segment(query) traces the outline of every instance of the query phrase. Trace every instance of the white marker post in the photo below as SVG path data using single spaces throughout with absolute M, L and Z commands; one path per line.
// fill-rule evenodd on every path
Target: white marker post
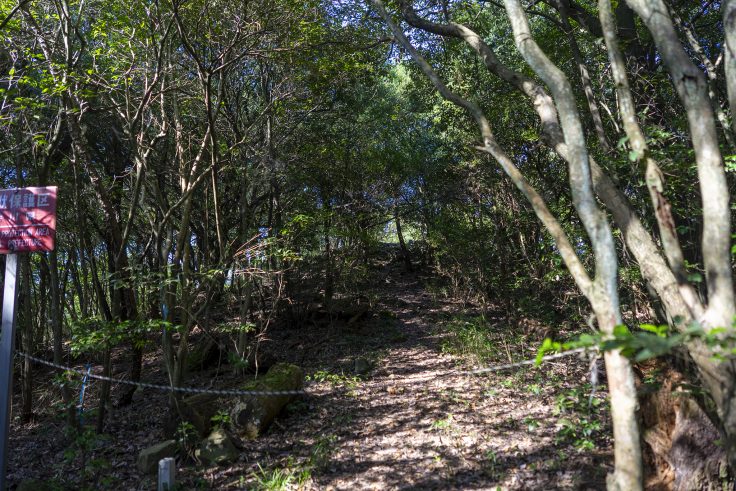
M 16 318 L 17 283 L 19 268 L 18 254 L 7 254 L 6 259 L 6 264 L 4 282 L 4 291 L 2 309 L 2 330 L 0 334 L 0 431 L 1 435 L 0 450 L 0 490 L 4 491 L 7 487 L 6 482 L 6 477 L 8 454 L 8 439 L 10 424 L 12 396 L 13 368 L 13 358 Z
M 169 457 L 160 460 L 158 470 L 158 484 L 157 491 L 173 491 L 175 487 L 175 475 L 176 467 L 174 458 Z
M 0 334 L 0 491 L 7 490 L 7 467 L 9 448 L 9 436 L 12 401 L 13 365 L 19 266 L 18 253 L 52 251 L 55 244 L 57 186 L 35 187 L 0 190 L 0 254 L 6 254 L 6 263 L 2 312 L 2 324 Z

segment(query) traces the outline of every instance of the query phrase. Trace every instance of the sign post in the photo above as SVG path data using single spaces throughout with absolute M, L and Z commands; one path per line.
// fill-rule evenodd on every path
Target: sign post
M 33 187 L 17 189 L 0 190 L 0 254 L 6 254 L 6 263 L 0 337 L 0 491 L 7 489 L 6 477 L 9 445 L 8 444 L 12 401 L 13 363 L 16 317 L 16 307 L 19 266 L 18 253 L 25 252 L 50 251 L 54 248 L 56 225 L 56 187 Z
M 11 413 L 13 370 L 13 347 L 15 335 L 16 314 L 15 307 L 17 296 L 17 284 L 19 268 L 18 254 L 7 254 L 6 261 L 2 316 L 2 330 L 0 334 L 0 431 L 2 435 L 2 442 L 0 442 L 0 490 L 6 490 L 6 478 L 8 454 L 8 439 Z

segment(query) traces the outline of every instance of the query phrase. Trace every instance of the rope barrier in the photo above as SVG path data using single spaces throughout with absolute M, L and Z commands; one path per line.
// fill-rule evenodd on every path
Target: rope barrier
M 362 384 L 363 387 L 372 387 L 396 384 L 398 382 L 404 385 L 432 381 L 451 377 L 474 376 L 528 366 L 536 365 L 537 359 L 535 358 L 512 363 L 496 365 L 472 370 L 456 371 L 451 371 L 441 374 L 430 374 L 411 377 L 406 377 L 399 379 L 392 379 L 377 381 L 367 381 Z M 577 348 L 567 351 L 543 356 L 540 363 L 543 363 L 577 354 L 583 354 L 589 352 L 598 352 L 597 348 Z
M 88 370 L 81 370 L 55 363 L 21 352 L 15 352 L 18 356 L 25 357 L 34 362 L 60 370 L 77 374 L 92 379 L 120 384 L 130 385 L 147 389 L 194 394 L 208 394 L 224 396 L 245 396 L 274 397 L 296 395 L 309 395 L 306 389 L 292 390 L 244 390 L 212 389 L 154 384 L 110 377 L 95 374 Z M 498 365 L 471 370 L 461 371 L 449 371 L 443 374 L 431 374 L 415 377 L 406 377 L 398 379 L 391 378 L 387 380 L 362 382 L 361 386 L 365 387 L 386 386 L 398 383 L 405 384 L 410 384 L 435 380 L 442 378 L 479 375 L 537 364 L 537 358 L 518 362 Z M 583 348 L 578 348 L 554 354 L 546 355 L 541 358 L 541 363 L 574 355 L 590 352 L 597 352 L 597 349 Z
M 172 392 L 170 391 L 194 394 L 207 394 L 227 396 L 270 396 L 303 395 L 307 393 L 303 390 L 281 390 L 277 391 L 265 390 L 237 390 L 209 389 L 189 387 L 177 387 L 169 385 L 154 384 L 110 377 L 89 373 L 89 378 L 97 380 L 120 384 L 130 385 L 148 389 Z M 84 376 L 88 374 L 85 371 L 44 360 L 22 352 L 17 352 L 18 356 L 22 356 L 27 358 L 34 362 L 64 371 L 71 372 Z
M 526 360 L 519 362 L 473 370 L 462 373 L 469 375 L 477 375 L 519 367 L 536 364 L 537 362 L 536 358 L 534 359 Z M 577 348 L 574 349 L 542 357 L 542 362 L 545 362 L 589 351 L 598 351 L 588 348 Z

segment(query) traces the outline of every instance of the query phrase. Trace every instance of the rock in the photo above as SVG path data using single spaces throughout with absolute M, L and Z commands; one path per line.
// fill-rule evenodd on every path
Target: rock
M 192 425 L 200 438 L 206 437 L 209 433 L 211 429 L 211 417 L 215 415 L 221 408 L 218 396 L 209 394 L 199 394 L 183 399 L 176 404 L 176 407 L 171 409 L 169 414 L 164 423 L 164 435 L 169 438 L 173 438 L 181 423 L 185 421 Z
M 229 436 L 222 429 L 218 428 L 213 431 L 208 437 L 201 442 L 199 447 L 195 452 L 195 457 L 202 462 L 206 464 L 215 464 L 222 465 L 232 461 L 238 457 L 239 453 Z
M 214 394 L 199 394 L 181 399 L 164 424 L 164 434 L 171 439 L 183 420 L 192 424 L 200 438 L 208 436 L 212 427 L 212 417 L 224 411 L 229 413 L 232 427 L 239 438 L 255 438 L 267 428 L 284 406 L 293 400 L 294 396 L 266 397 L 246 397 L 238 400 L 228 397 L 224 398 Z M 225 387 L 229 389 L 256 390 L 292 390 L 301 388 L 303 384 L 303 372 L 298 366 L 280 363 L 272 366 L 265 375 L 240 385 Z
M 359 357 L 354 360 L 354 365 L 353 370 L 356 375 L 366 375 L 371 369 L 371 365 L 369 361 L 365 358 Z
M 286 395 L 284 396 L 268 396 L 246 397 L 234 405 L 230 412 L 230 419 L 232 428 L 241 439 L 254 439 L 264 432 L 285 406 L 294 399 L 295 395 Z M 302 371 L 298 366 L 284 363 L 278 363 L 270 368 L 267 374 L 242 386 L 242 390 L 296 390 L 302 388 L 304 376 Z
M 137 464 L 139 470 L 143 473 L 149 474 L 157 472 L 159 459 L 160 460 L 167 457 L 175 457 L 178 450 L 178 445 L 176 441 L 172 439 L 156 444 L 141 451 L 138 457 Z

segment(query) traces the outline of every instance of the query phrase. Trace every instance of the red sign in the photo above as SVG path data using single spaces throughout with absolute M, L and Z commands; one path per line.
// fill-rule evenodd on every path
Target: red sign
M 56 226 L 56 208 L 57 186 L 49 187 L 32 187 L 0 190 L 0 254 L 42 251 L 50 251 L 54 249 Z

